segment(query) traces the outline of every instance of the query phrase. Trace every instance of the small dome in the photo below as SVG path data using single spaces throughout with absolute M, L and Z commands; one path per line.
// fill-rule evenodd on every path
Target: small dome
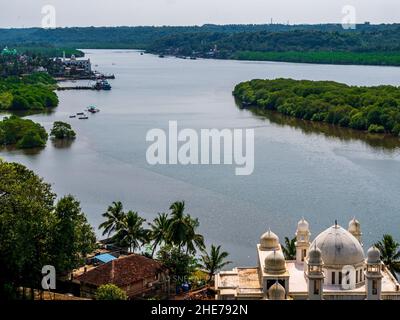
M 351 233 L 338 225 L 334 225 L 319 234 L 311 245 L 310 248 L 317 246 L 321 251 L 324 264 L 335 268 L 346 265 L 357 265 L 364 262 L 365 260 L 364 252 L 360 243 Z
M 316 246 L 309 251 L 308 258 L 308 264 L 311 265 L 322 265 L 323 263 L 322 257 L 322 253 L 320 249 Z
M 270 300 L 285 300 L 286 293 L 285 288 L 279 283 L 277 282 L 271 286 L 268 290 L 268 296 Z
M 285 258 L 281 251 L 274 251 L 269 253 L 266 257 L 264 261 L 265 265 L 265 271 L 266 273 L 275 274 L 280 274 L 285 272 L 286 270 Z
M 269 230 L 261 236 L 260 241 L 260 245 L 262 249 L 269 250 L 274 250 L 279 249 L 279 237 L 274 233 L 270 230 Z
M 381 260 L 380 257 L 380 253 L 379 249 L 374 246 L 370 248 L 367 253 L 367 263 L 370 264 L 379 264 Z
M 354 233 L 359 233 L 361 229 L 360 222 L 354 218 L 349 222 L 348 230 L 349 232 Z
M 297 231 L 300 232 L 305 232 L 309 231 L 309 223 L 303 218 L 298 222 L 297 227 Z

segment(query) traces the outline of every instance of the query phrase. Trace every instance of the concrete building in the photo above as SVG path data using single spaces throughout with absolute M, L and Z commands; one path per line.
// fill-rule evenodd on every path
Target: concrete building
M 62 62 L 65 67 L 66 68 L 75 72 L 83 72 L 87 74 L 90 74 L 92 70 L 91 66 L 91 62 L 90 59 L 77 59 L 73 54 L 70 59 L 66 59 L 65 57 L 65 53 L 64 52 Z
M 216 299 L 222 300 L 243 299 L 255 299 L 278 300 L 290 299 L 329 300 L 367 300 L 393 299 L 400 300 L 400 286 L 394 277 L 381 261 L 379 250 L 374 247 L 370 248 L 365 256 L 361 241 L 361 225 L 356 219 L 350 220 L 348 231 L 336 223 L 315 237 L 312 243 L 310 243 L 310 232 L 308 222 L 303 218 L 298 223 L 296 233 L 296 260 L 285 260 L 278 236 L 270 230 L 263 234 L 257 247 L 257 267 L 237 267 L 229 271 L 223 271 L 215 275 L 215 281 Z

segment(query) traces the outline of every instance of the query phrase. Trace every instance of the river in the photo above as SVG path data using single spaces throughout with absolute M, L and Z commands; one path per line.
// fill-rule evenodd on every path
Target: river
M 167 211 L 170 204 L 177 200 L 186 200 L 187 213 L 200 219 L 200 232 L 205 235 L 207 243 L 221 244 L 229 253 L 234 265 L 255 265 L 256 248 L 260 235 L 269 228 L 278 234 L 282 242 L 285 236 L 293 237 L 298 220 L 303 216 L 309 221 L 313 237 L 337 221 L 345 227 L 353 216 L 360 220 L 366 247 L 388 232 L 400 241 L 400 145 L 398 139 L 390 138 L 369 137 L 351 130 L 339 130 L 323 125 L 311 125 L 302 121 L 287 119 L 275 114 L 260 116 L 237 107 L 231 93 L 236 83 L 255 78 L 289 77 L 294 79 L 331 80 L 357 85 L 400 84 L 400 68 L 392 67 L 320 65 L 273 62 L 257 62 L 210 60 L 186 60 L 169 57 L 162 59 L 152 55 L 142 55 L 137 51 L 115 50 L 85 50 L 98 71 L 116 74 L 116 79 L 110 81 L 113 87 L 110 92 L 80 91 L 59 91 L 60 104 L 53 113 L 28 116 L 50 129 L 54 121 L 69 121 L 77 133 L 77 139 L 69 145 L 55 145 L 49 140 L 47 147 L 39 152 L 3 151 L 0 155 L 4 160 L 20 162 L 36 172 L 52 185 L 57 195 L 72 194 L 78 198 L 91 223 L 97 227 L 102 221 L 101 215 L 112 201 L 122 201 L 126 209 L 136 210 L 149 221 L 159 212 Z M 179 128 L 255 128 L 255 168 L 251 176 L 235 176 L 234 165 L 177 165 L 151 166 L 146 161 L 146 133 L 153 128 L 167 129 L 169 120 L 177 120 Z M 69 119 L 69 115 L 83 110 L 93 103 L 102 111 L 88 120 Z

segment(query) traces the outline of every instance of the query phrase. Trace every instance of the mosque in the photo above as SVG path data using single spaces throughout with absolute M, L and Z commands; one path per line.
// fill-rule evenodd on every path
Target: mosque
M 379 250 L 375 247 L 369 248 L 365 256 L 361 239 L 362 234 L 360 223 L 355 218 L 350 221 L 347 231 L 336 223 L 321 233 L 311 242 L 309 224 L 306 220 L 302 219 L 298 222 L 296 233 L 296 255 L 295 260 L 285 260 L 278 236 L 269 230 L 261 236 L 260 242 L 257 246 L 257 267 L 237 267 L 229 271 L 222 271 L 215 275 L 216 300 L 241 300 L 252 299 L 275 300 L 324 300 L 400 300 L 400 285 L 387 267 L 382 263 Z

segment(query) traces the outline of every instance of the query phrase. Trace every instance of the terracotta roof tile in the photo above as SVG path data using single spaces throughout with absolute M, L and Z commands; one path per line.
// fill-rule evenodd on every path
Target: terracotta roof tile
M 158 261 L 139 255 L 133 254 L 128 256 L 119 258 L 97 267 L 77 277 L 77 280 L 83 283 L 98 286 L 111 283 L 121 287 L 123 287 L 141 280 L 146 277 L 154 276 L 163 271 L 165 271 L 165 267 Z

